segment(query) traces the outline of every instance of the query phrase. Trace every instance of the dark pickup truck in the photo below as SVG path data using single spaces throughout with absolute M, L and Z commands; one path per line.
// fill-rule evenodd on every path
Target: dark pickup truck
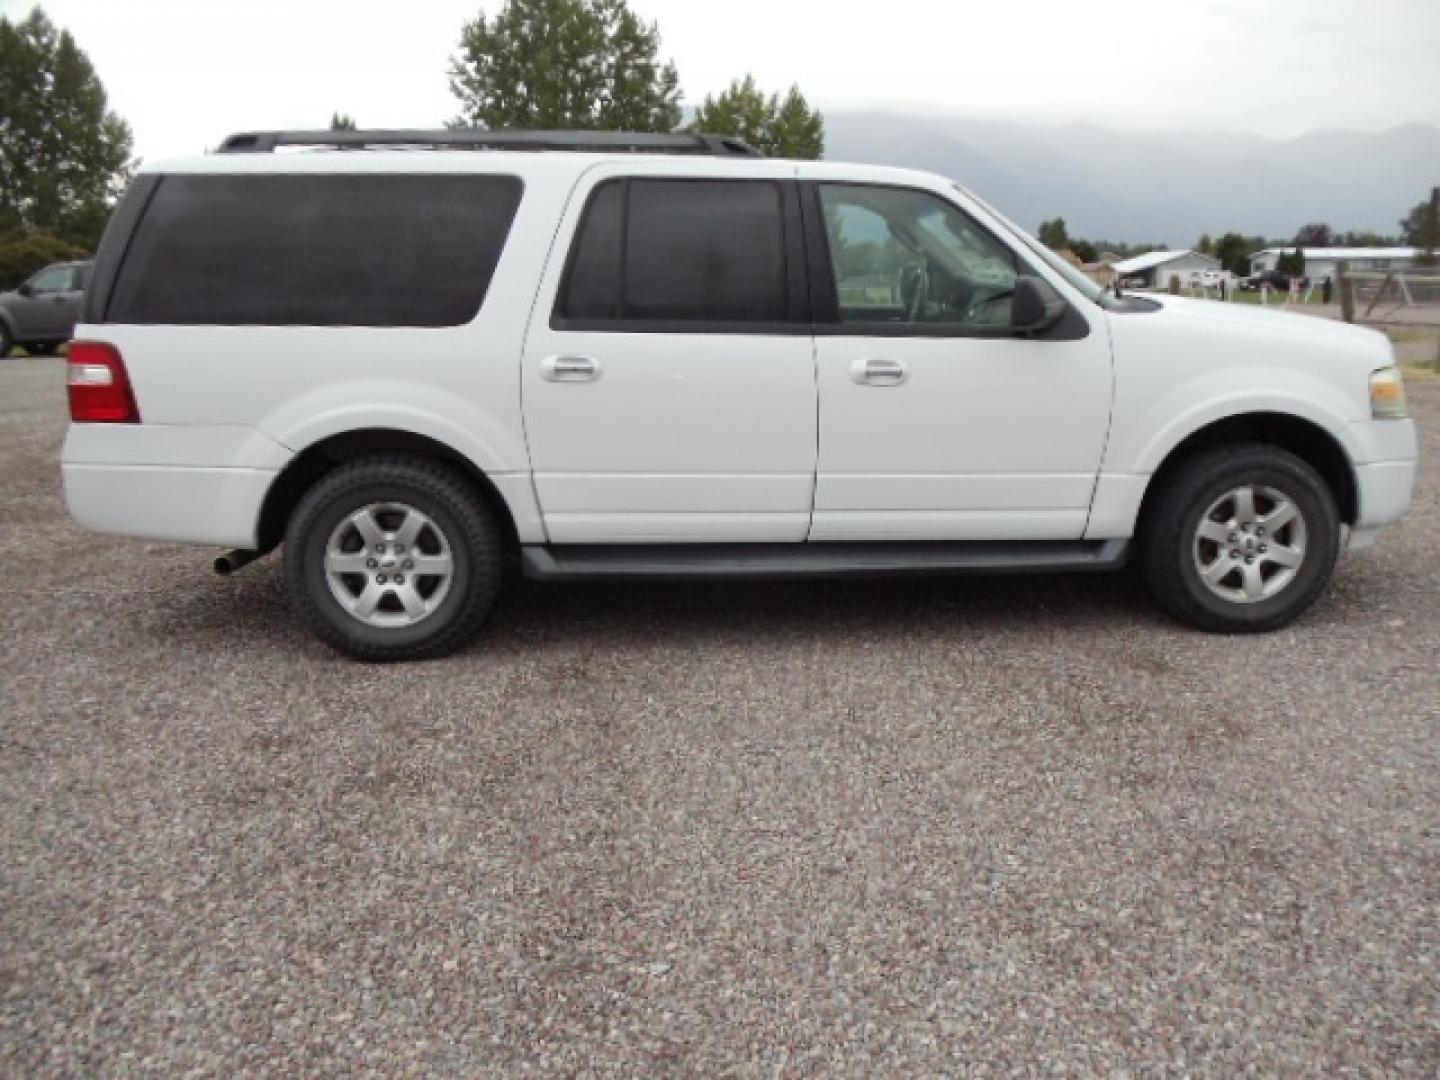
M 13 291 L 0 293 L 0 357 L 6 356 L 15 344 L 33 353 L 42 354 L 51 352 L 72 337 L 91 270 L 91 262 L 55 263 L 38 271 Z
M 1278 270 L 1262 271 L 1245 279 L 1241 283 L 1241 288 L 1250 291 L 1256 291 L 1264 287 L 1279 291 L 1288 291 L 1291 284 L 1290 276 Z

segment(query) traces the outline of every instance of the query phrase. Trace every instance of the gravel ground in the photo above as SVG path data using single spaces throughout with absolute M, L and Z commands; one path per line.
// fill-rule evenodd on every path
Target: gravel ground
M 9 585 L 0 700 L 0 1071 L 10 1075 L 603 1073 L 874 1074 L 1128 1073 L 1434 1075 L 1440 1066 L 1440 572 L 1440 380 L 1411 385 L 1430 451 L 1415 515 L 1343 563 L 1331 593 L 1298 627 L 1264 638 L 1203 637 L 1164 622 L 1123 576 L 747 586 L 513 588 L 487 635 L 463 656 L 428 664 L 374 669 L 338 660 L 291 625 L 273 558 L 225 581 L 208 571 L 208 551 L 90 536 L 64 517 L 55 462 L 63 428 L 59 363 L 17 359 L 0 364 L 0 526 Z

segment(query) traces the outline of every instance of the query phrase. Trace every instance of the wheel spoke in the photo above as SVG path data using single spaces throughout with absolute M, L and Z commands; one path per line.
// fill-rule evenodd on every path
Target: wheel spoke
M 1223 545 L 1230 542 L 1229 538 L 1232 530 L 1225 524 L 1207 518 L 1202 521 L 1197 532 L 1198 537 Z
M 368 557 L 364 551 L 354 553 L 328 552 L 325 558 L 325 564 L 328 572 L 336 574 L 363 574 L 367 572 L 366 562 Z
M 1255 494 L 1253 487 L 1246 485 L 1235 490 L 1233 494 L 1235 518 L 1239 524 L 1253 523 L 1256 519 Z
M 349 522 L 360 535 L 367 548 L 372 548 L 384 541 L 384 535 L 370 508 L 366 508 L 359 511 L 350 517 Z
M 365 618 L 371 617 L 375 612 L 381 599 L 388 590 L 373 581 L 367 581 L 363 591 L 353 602 L 352 609 L 356 615 Z
M 421 531 L 428 523 L 428 519 L 422 514 L 412 509 L 407 509 L 403 520 L 395 535 L 396 542 L 412 547 Z
M 1298 510 L 1292 502 L 1286 501 L 1280 503 L 1267 515 L 1259 523 L 1273 535 L 1283 528 L 1296 518 Z
M 1271 543 L 1266 553 L 1262 558 L 1281 567 L 1292 568 L 1299 567 L 1304 559 L 1304 552 L 1292 547 Z
M 399 586 L 394 589 L 395 594 L 404 608 L 407 615 L 413 619 L 422 616 L 426 611 L 426 603 L 412 584 L 407 582 L 405 585 Z
M 448 553 L 439 555 L 416 555 L 413 560 L 414 564 L 412 572 L 416 576 L 447 576 L 453 571 L 453 559 Z
M 1244 566 L 1242 570 L 1243 590 L 1247 598 L 1255 601 L 1263 596 L 1265 583 L 1259 563 L 1252 563 Z
M 1202 576 L 1209 585 L 1216 585 L 1240 564 L 1228 555 L 1217 560 L 1204 569 Z

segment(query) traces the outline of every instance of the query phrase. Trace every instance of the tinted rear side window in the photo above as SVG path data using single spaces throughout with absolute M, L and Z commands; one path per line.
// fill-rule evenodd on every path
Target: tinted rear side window
M 606 320 L 714 323 L 777 323 L 789 318 L 782 185 L 768 180 L 684 180 L 631 178 L 606 181 L 596 189 L 583 218 L 557 308 L 558 317 L 583 323 Z
M 128 248 L 105 315 L 106 322 L 253 325 L 455 326 L 472 320 L 481 306 L 521 196 L 521 182 L 515 177 L 462 175 L 171 175 L 162 179 Z

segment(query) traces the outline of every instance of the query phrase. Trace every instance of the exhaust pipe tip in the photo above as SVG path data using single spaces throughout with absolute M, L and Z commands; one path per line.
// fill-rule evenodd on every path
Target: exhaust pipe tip
M 256 559 L 260 556 L 260 552 L 238 549 L 234 549 L 216 558 L 213 565 L 215 572 L 221 576 L 230 576 Z

